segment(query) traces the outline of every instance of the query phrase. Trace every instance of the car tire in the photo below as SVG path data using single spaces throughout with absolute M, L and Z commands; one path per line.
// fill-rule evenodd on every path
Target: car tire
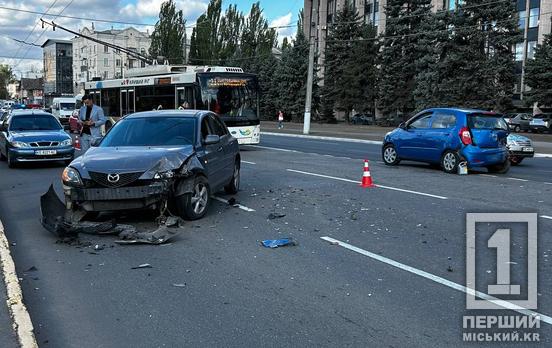
M 175 203 L 177 210 L 179 216 L 187 220 L 196 220 L 202 218 L 206 213 L 210 199 L 210 188 L 207 179 L 203 176 L 195 176 L 192 191 L 176 198 Z
M 9 150 L 6 150 L 6 156 L 9 169 L 10 168 L 14 168 L 16 166 L 16 162 L 12 157 L 10 154 Z
M 5 161 L 7 159 L 6 156 L 3 155 L 2 151 L 0 151 L 0 161 Z
M 510 161 L 511 165 L 516 166 L 520 164 L 523 160 L 523 157 L 516 156 L 512 156 L 511 158 L 510 156 Z
M 384 146 L 382 150 L 382 157 L 384 164 L 391 166 L 396 165 L 400 162 L 397 151 L 396 150 L 394 145 L 390 143 L 389 143 L 385 145 Z
M 458 165 L 460 161 L 460 158 L 457 152 L 449 150 L 448 150 L 443 153 L 443 154 L 440 161 L 441 167 L 446 173 L 453 174 L 457 173 L 458 169 Z
M 240 161 L 236 160 L 232 177 L 229 184 L 224 187 L 225 192 L 229 194 L 234 194 L 238 193 L 240 185 Z
M 514 130 L 514 132 L 518 133 L 522 130 L 521 129 L 519 125 L 516 125 L 513 130 Z
M 510 160 L 508 158 L 505 162 L 490 166 L 487 167 L 487 168 L 490 173 L 505 174 L 509 171 L 511 164 Z

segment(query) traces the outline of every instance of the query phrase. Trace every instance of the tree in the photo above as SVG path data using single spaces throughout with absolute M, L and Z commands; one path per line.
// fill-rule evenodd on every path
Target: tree
M 540 105 L 552 106 L 552 34 L 547 34 L 542 44 L 538 45 L 535 52 L 534 59 L 526 61 L 526 69 L 525 82 L 531 89 L 527 94 L 527 101 L 531 104 L 536 102 Z
M 191 63 L 199 65 L 208 65 L 218 61 L 220 49 L 219 32 L 221 19 L 222 0 L 211 0 L 208 6 L 207 11 L 198 18 L 196 22 L 196 26 L 193 30 L 191 38 L 190 55 L 189 59 Z
M 9 99 L 10 97 L 8 91 L 8 85 L 13 79 L 14 78 L 12 70 L 10 66 L 9 65 L 1 64 L 0 67 L 0 99 Z
M 219 57 L 218 57 L 223 65 L 231 59 L 235 57 L 239 47 L 240 42 L 239 41 L 240 36 L 244 23 L 244 18 L 243 13 L 239 12 L 236 5 L 230 5 L 221 21 L 219 37 L 220 46 Z
M 431 14 L 431 0 L 389 0 L 385 9 L 386 17 L 386 27 L 379 62 L 381 67 L 379 72 L 378 89 L 378 106 L 386 116 L 391 113 L 406 113 L 412 111 L 415 107 L 414 98 L 416 63 L 419 59 L 421 47 L 417 36 L 421 31 L 422 24 Z
M 162 3 L 159 15 L 159 19 L 155 26 L 154 30 L 151 36 L 151 45 L 149 51 L 150 55 L 154 58 L 161 56 L 165 57 L 172 64 L 181 64 L 185 62 L 186 28 L 186 22 L 181 10 L 176 11 L 176 6 L 174 0 L 170 0 Z

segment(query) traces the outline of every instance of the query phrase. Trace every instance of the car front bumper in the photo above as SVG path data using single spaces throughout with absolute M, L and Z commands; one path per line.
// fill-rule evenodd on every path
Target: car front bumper
M 125 210 L 141 209 L 149 207 L 161 201 L 168 196 L 170 189 L 170 184 L 167 182 L 155 182 L 145 186 L 133 186 L 117 188 L 88 188 L 72 187 L 64 185 L 64 189 L 66 204 L 66 208 L 71 209 L 76 208 L 75 205 L 89 212 Z
M 531 146 L 519 146 L 515 145 L 517 146 L 509 146 L 509 151 L 510 155 L 513 155 L 519 157 L 534 157 L 534 148 Z M 532 151 L 524 151 L 529 148 Z
M 468 167 L 473 167 L 494 165 L 496 164 L 503 163 L 507 160 L 508 156 L 508 150 L 505 148 L 488 148 L 490 149 L 476 147 L 469 145 L 461 149 L 461 154 L 465 159 L 468 163 Z
M 55 147 L 33 148 L 11 148 L 7 150 L 10 152 L 10 157 L 14 159 L 17 162 L 52 161 L 58 161 L 71 160 L 74 156 L 74 149 L 71 145 L 66 147 Z M 37 154 L 37 151 L 55 151 L 55 154 Z

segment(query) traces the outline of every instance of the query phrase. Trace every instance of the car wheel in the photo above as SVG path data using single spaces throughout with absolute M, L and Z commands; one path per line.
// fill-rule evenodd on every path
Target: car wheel
M 234 170 L 233 175 L 229 184 L 224 187 L 226 193 L 230 194 L 234 194 L 238 193 L 239 189 L 240 181 L 240 163 L 237 159 L 234 166 Z
M 519 131 L 520 133 L 520 129 L 521 130 L 519 125 L 516 125 L 514 128 L 514 132 L 518 133 Z
M 6 158 L 0 149 L 0 159 L 1 161 L 5 161 L 6 159 Z
M 515 166 L 520 164 L 523 160 L 523 157 L 513 156 L 511 158 L 510 156 L 510 161 L 511 165 Z
M 400 161 L 399 157 L 393 144 L 387 144 L 383 147 L 382 152 L 382 156 L 383 162 L 387 165 L 397 165 Z
M 176 204 L 179 215 L 183 218 L 189 220 L 196 220 L 202 218 L 205 214 L 207 210 L 208 204 L 210 201 L 210 188 L 207 179 L 202 176 L 196 176 L 194 180 L 193 189 L 191 193 L 188 193 L 176 198 Z
M 488 171 L 491 173 L 505 174 L 506 173 L 509 171 L 510 167 L 511 164 L 509 159 L 505 161 L 505 162 L 490 166 L 487 167 Z
M 11 156 L 9 151 L 7 149 L 6 152 L 6 156 L 9 169 L 10 168 L 14 168 L 16 166 L 16 162 L 14 158 Z
M 453 151 L 449 150 L 448 150 L 442 155 L 441 162 L 441 167 L 445 172 L 450 174 L 455 173 L 457 173 L 457 170 L 460 159 L 457 153 Z

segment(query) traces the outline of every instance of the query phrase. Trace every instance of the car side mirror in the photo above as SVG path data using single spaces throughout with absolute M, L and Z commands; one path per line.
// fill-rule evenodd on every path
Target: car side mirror
M 99 137 L 101 138 L 95 138 L 93 139 L 95 140 L 91 141 L 90 146 L 93 147 L 97 147 L 100 143 L 102 141 L 103 137 Z
M 398 127 L 402 129 L 406 130 L 407 128 L 406 124 L 403 122 L 401 122 Z
M 209 145 L 216 144 L 220 142 L 220 136 L 218 135 L 207 135 L 203 142 L 205 145 Z

